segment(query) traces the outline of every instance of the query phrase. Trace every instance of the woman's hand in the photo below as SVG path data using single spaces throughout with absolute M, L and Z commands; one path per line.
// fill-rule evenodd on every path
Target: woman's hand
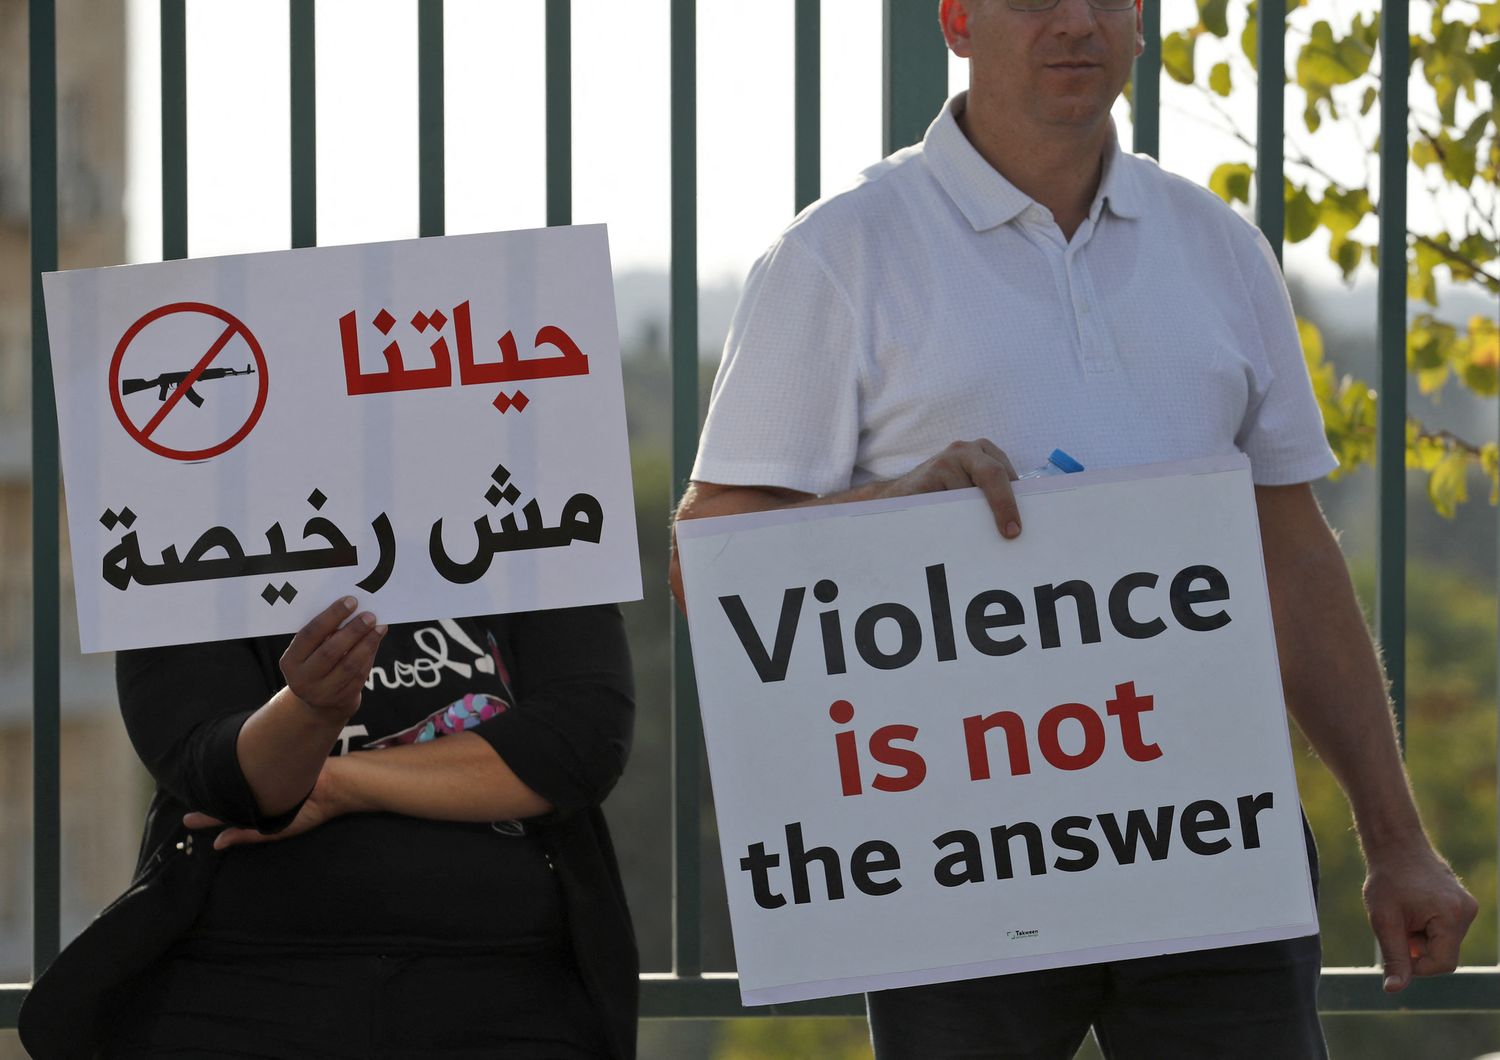
M 236 845 L 274 842 L 301 835 L 349 811 L 338 794 L 337 769 L 338 758 L 331 758 L 319 774 L 313 789 L 290 824 L 278 832 L 267 834 L 254 829 L 234 826 L 223 828 L 214 839 L 213 846 L 215 850 L 223 850 Z M 195 830 L 224 825 L 223 821 L 206 814 L 194 811 L 184 815 L 183 823 L 187 828 Z
M 349 619 L 356 606 L 355 598 L 346 596 L 332 604 L 299 631 L 281 657 L 280 667 L 288 687 L 295 696 L 320 716 L 346 720 L 359 709 L 362 691 L 381 640 L 388 627 L 376 624 L 375 616 L 368 611 Z

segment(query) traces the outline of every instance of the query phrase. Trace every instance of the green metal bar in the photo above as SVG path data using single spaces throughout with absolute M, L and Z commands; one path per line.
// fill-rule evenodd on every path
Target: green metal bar
M 1382 988 L 1384 973 L 1380 968 L 1346 968 L 1324 969 L 1320 980 L 1319 1007 L 1323 1014 L 1396 1013 L 1479 1013 L 1500 1011 L 1500 967 L 1465 967 L 1448 976 L 1415 979 L 1399 994 L 1386 994 Z
M 186 258 L 188 253 L 188 200 L 185 0 L 161 0 L 160 21 L 161 52 L 162 254 L 165 260 Z
M 296 248 L 317 246 L 316 92 L 316 38 L 315 0 L 290 0 L 290 91 L 291 245 Z
M 821 101 L 820 90 L 820 0 L 797 0 L 794 18 L 794 194 L 795 211 L 799 212 L 820 196 Z
M 1458 1013 L 1492 1013 L 1500 1009 L 1500 968 L 1468 967 L 1448 976 L 1415 980 L 1398 995 L 1386 995 L 1381 988 L 1382 971 L 1372 968 L 1325 968 L 1320 982 L 1319 1007 L 1322 1015 L 1384 1014 L 1431 1015 Z M 859 1017 L 865 1013 L 861 996 L 853 995 L 781 1005 L 741 1007 L 736 976 L 714 974 L 689 978 L 649 974 L 641 976 L 641 1016 L 645 1019 L 710 1019 L 772 1017 Z M 25 988 L 20 986 L 0 986 L 0 1027 L 13 1027 Z
M 29 14 L 30 172 L 30 241 L 32 356 L 31 375 L 33 690 L 33 976 L 39 975 L 58 953 L 60 938 L 60 572 L 58 432 L 49 344 L 41 275 L 58 269 L 56 13 L 53 0 L 31 0 Z
M 0 1029 L 14 1028 L 17 1023 L 20 1006 L 29 990 L 29 985 L 17 985 L 0 985 Z
M 571 0 L 547 0 L 545 19 L 546 140 L 547 178 L 546 189 L 548 226 L 569 225 L 572 218 L 572 105 Z
M 671 140 L 670 341 L 672 364 L 672 478 L 676 495 L 685 489 L 694 458 L 699 428 L 697 243 L 696 30 L 695 0 L 671 0 L 670 28 Z M 678 975 L 693 976 L 701 972 L 701 843 L 700 839 L 701 727 L 687 626 L 683 616 L 674 610 L 672 616 L 673 679 L 672 713 L 673 797 L 673 967 Z
M 746 1007 L 741 1006 L 737 976 L 731 973 L 711 973 L 700 978 L 684 979 L 649 974 L 641 976 L 641 1017 L 648 1019 L 710 1019 L 752 1017 L 862 1017 L 865 1012 L 863 995 L 852 995 L 786 1004 Z
M 1159 3 L 1153 1 L 1142 5 L 1144 50 L 1134 63 L 1132 78 L 1132 150 L 1159 159 L 1161 40 L 1161 19 Z
M 1407 3 L 1392 0 L 1382 4 L 1380 41 L 1382 74 L 1380 81 L 1381 130 L 1379 170 L 1377 343 L 1380 354 L 1377 457 L 1380 514 L 1378 536 L 1377 625 L 1394 705 L 1398 738 L 1404 751 L 1406 731 L 1405 702 L 1406 531 L 1405 486 L 1406 369 L 1406 212 L 1408 148 L 1407 144 L 1409 16 Z M 1394 70 L 1399 76 L 1384 76 Z
M 1411 1014 L 1482 1013 L 1500 1010 L 1500 967 L 1464 967 L 1453 975 L 1415 980 L 1400 994 L 1390 995 L 1382 991 L 1383 972 L 1377 968 L 1325 968 L 1319 986 L 1319 1009 L 1324 1015 L 1402 1013 Z M 699 978 L 683 979 L 659 975 L 641 976 L 642 1017 L 649 1019 L 707 1019 L 753 1017 L 844 1017 L 864 1015 L 863 1000 L 858 994 L 782 1005 L 741 1007 L 736 975 L 712 974 Z
M 1279 263 L 1282 258 L 1284 223 L 1284 107 L 1286 0 L 1258 0 L 1257 45 L 1258 84 L 1255 215 L 1257 224 L 1270 245 Z
M 443 235 L 445 230 L 445 186 L 443 0 L 419 0 L 418 10 L 419 174 L 419 233 L 422 237 Z
M 883 154 L 888 154 L 919 141 L 947 98 L 947 49 L 938 24 L 936 6 L 911 0 L 883 0 Z

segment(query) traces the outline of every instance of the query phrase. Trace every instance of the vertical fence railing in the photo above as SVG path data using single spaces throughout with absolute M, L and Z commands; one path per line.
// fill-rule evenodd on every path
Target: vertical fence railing
M 571 0 L 547 0 L 545 12 L 545 79 L 546 222 L 548 226 L 569 225 L 572 217 L 572 79 L 571 48 Z
M 1258 0 L 1257 47 L 1258 88 L 1255 187 L 1255 222 L 1270 245 L 1278 262 L 1282 259 L 1284 224 L 1284 112 L 1283 89 L 1285 77 L 1285 0 Z
M 946 99 L 948 86 L 946 45 L 938 29 L 934 5 L 903 0 L 883 0 L 882 63 L 883 74 L 882 105 L 883 154 L 888 154 L 918 141 Z
M 670 11 L 670 58 L 671 112 L 670 171 L 671 204 L 669 341 L 672 367 L 672 415 L 671 476 L 675 497 L 685 488 L 694 458 L 699 425 L 698 320 L 697 261 L 696 0 L 672 0 Z M 702 738 L 687 626 L 683 616 L 674 610 L 672 617 L 672 685 L 673 971 L 679 977 L 696 977 L 702 972 L 700 803 Z
M 1408 153 L 1407 136 L 1408 4 L 1392 0 L 1382 4 L 1380 42 L 1382 73 L 1399 70 L 1404 76 L 1382 76 L 1380 91 L 1381 133 L 1379 166 L 1377 346 L 1380 354 L 1377 459 L 1379 486 L 1377 632 L 1383 648 L 1399 739 L 1405 748 L 1405 655 L 1406 577 L 1405 435 L 1407 411 L 1406 334 L 1406 205 Z
M 419 234 L 423 237 L 444 235 L 445 229 L 444 29 L 443 0 L 418 0 L 418 108 Z
M 821 28 L 821 0 L 796 0 L 793 34 L 794 100 L 794 210 L 799 212 L 819 197 L 821 189 Z
M 1143 53 L 1135 60 L 1132 76 L 1132 150 L 1155 158 L 1159 157 L 1159 135 L 1161 48 L 1160 8 L 1156 2 L 1142 6 Z
M 160 12 L 161 140 L 162 179 L 162 255 L 165 260 L 185 259 L 188 254 L 189 199 L 187 149 L 187 68 L 185 0 L 162 0 Z
M 53 379 L 41 281 L 42 274 L 58 268 L 58 179 L 56 63 L 56 18 L 53 0 L 33 0 L 30 6 L 29 49 L 30 130 L 29 136 L 31 312 L 32 344 L 31 380 L 33 692 L 33 879 L 32 960 L 34 976 L 58 953 L 60 934 L 60 551 L 59 518 L 60 486 L 57 422 L 53 392 Z
M 291 247 L 296 248 L 312 247 L 317 244 L 316 69 L 316 15 L 315 0 L 291 0 L 289 28 L 290 108 L 290 163 Z
M 34 779 L 33 969 L 39 973 L 57 953 L 60 934 L 59 472 L 56 417 L 40 275 L 58 265 L 56 0 L 29 0 L 32 355 Z M 1383 77 L 1379 221 L 1380 420 L 1378 449 L 1380 514 L 1378 623 L 1404 741 L 1405 510 L 1404 441 L 1405 425 L 1406 79 Z M 858 997 L 741 1010 L 733 975 L 704 974 L 702 947 L 701 732 L 686 624 L 672 614 L 672 974 L 644 976 L 643 1013 L 649 1017 L 709 1018 L 748 1015 L 850 1015 L 863 1011 Z M 672 371 L 672 482 L 679 492 L 686 485 L 699 431 L 697 244 L 697 0 L 670 0 L 671 149 L 670 340 Z M 886 153 L 917 141 L 947 95 L 947 54 L 928 4 L 882 0 L 882 138 Z M 186 0 L 161 0 L 162 256 L 184 258 L 188 251 Z M 291 244 L 305 248 L 317 243 L 316 0 L 289 0 Z M 1283 99 L 1286 0 L 1259 0 L 1256 220 L 1280 259 L 1283 223 Z M 1441 980 L 1419 981 L 1396 999 L 1382 994 L 1378 969 L 1327 969 L 1321 995 L 1324 1012 L 1500 1010 L 1500 968 L 1470 969 Z M 443 0 L 418 0 L 419 232 L 427 237 L 445 232 Z M 571 0 L 545 0 L 547 224 L 570 224 L 572 216 Z M 794 0 L 794 203 L 799 211 L 820 195 L 820 1 Z M 1146 48 L 1135 64 L 1133 146 L 1137 152 L 1159 155 L 1161 13 L 1154 2 L 1142 11 Z M 1392 1 L 1381 8 L 1381 54 L 1385 70 L 1407 69 L 1406 5 Z M 25 986 L 0 987 L 0 1027 L 13 1026 Z

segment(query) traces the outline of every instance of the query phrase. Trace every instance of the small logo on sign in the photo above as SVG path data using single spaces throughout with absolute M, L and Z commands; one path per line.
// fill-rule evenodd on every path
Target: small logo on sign
M 1019 940 L 1032 939 L 1039 936 L 1039 929 L 1011 929 L 1006 932 L 1007 938 L 1011 940 Z

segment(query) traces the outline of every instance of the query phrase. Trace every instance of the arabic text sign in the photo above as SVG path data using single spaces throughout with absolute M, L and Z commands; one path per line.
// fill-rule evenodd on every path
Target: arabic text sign
M 44 276 L 83 649 L 94 651 L 291 631 L 344 592 L 392 622 L 618 601 L 641 595 L 609 251 L 603 226 L 581 226 L 55 273 Z
M 1094 472 L 1018 484 L 1026 532 L 1005 542 L 978 491 L 686 522 L 677 527 L 743 1000 L 770 1003 L 1305 935 L 1316 928 L 1248 469 L 1237 457 L 1126 472 Z

